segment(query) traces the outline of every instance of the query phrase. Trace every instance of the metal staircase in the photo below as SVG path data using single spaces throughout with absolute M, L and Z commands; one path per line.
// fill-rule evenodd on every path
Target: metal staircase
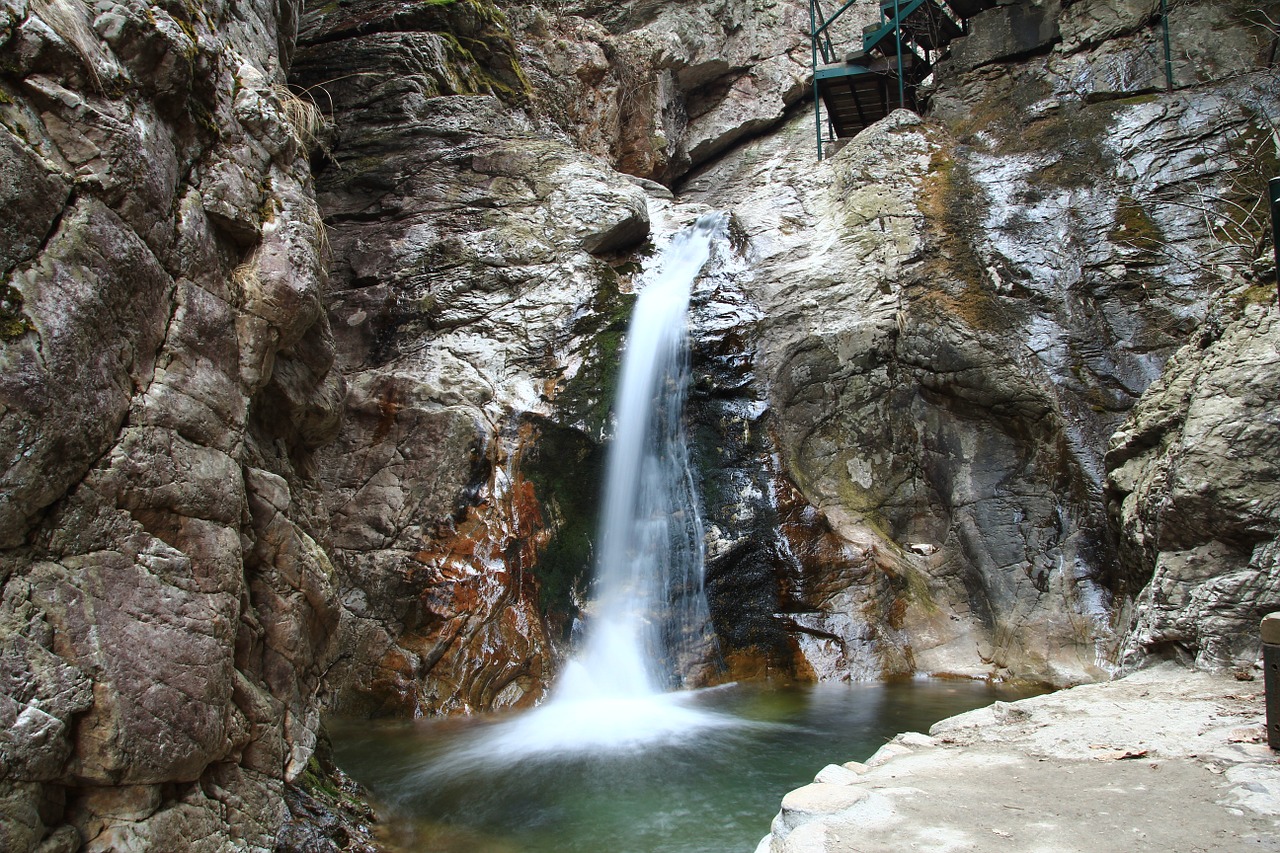
M 847 0 L 830 18 L 823 13 L 820 0 L 810 0 L 814 107 L 819 159 L 824 155 L 823 107 L 831 139 L 851 137 L 898 107 L 919 110 L 918 86 L 931 72 L 933 57 L 954 39 L 965 35 L 967 19 L 985 9 L 997 5 L 997 0 L 879 0 L 880 22 L 864 29 L 858 46 L 840 57 L 832 38 L 832 25 L 859 0 Z

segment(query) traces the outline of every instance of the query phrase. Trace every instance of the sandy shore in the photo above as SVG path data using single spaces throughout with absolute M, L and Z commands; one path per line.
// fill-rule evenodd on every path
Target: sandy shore
M 1146 850 L 1179 853 L 1219 851 L 1280 851 L 1280 754 L 1266 747 L 1262 682 L 1195 673 L 1169 663 L 1112 682 L 1083 686 L 1013 703 L 1000 703 L 939 722 L 929 732 L 900 734 L 866 762 L 827 766 L 813 783 L 789 793 L 756 853 L 873 853 L 914 850 L 1019 853 L 1129 853 Z

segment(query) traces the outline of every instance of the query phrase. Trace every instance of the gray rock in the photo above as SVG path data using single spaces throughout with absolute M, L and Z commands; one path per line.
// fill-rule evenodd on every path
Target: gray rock
M 1034 2 L 1000 4 L 981 12 L 968 20 L 968 34 L 951 45 L 947 71 L 968 70 L 991 63 L 1009 60 L 1045 50 L 1061 38 L 1058 20 L 1063 8 L 1059 0 L 1034 0 Z
M 900 755 L 867 770 L 849 790 L 863 796 L 846 810 L 811 809 L 806 822 L 791 830 L 785 819 L 789 799 L 810 800 L 814 784 L 786 794 L 780 815 L 758 850 L 842 851 L 851 849 L 886 853 L 911 845 L 963 844 L 978 849 L 1020 849 L 1046 845 L 1051 849 L 1127 851 L 1137 836 L 1156 844 L 1213 843 L 1212 838 L 1231 837 L 1246 846 L 1267 843 L 1274 825 L 1276 786 L 1280 779 L 1272 753 L 1260 744 L 1247 749 L 1229 741 L 1240 717 L 1262 713 L 1258 686 L 1168 666 L 1103 684 L 1087 685 L 1021 701 L 1038 722 L 1031 726 L 1020 720 L 995 721 L 986 708 L 938 724 L 939 743 L 926 750 Z M 1106 808 L 1062 795 L 1082 782 L 1108 786 Z M 1033 827 L 1008 813 L 1036 815 Z M 976 725 L 953 724 L 986 713 Z M 980 788 L 982 797 L 963 795 Z M 799 835 L 804 846 L 792 846 Z
M 94 198 L 86 198 L 63 213 L 58 230 L 38 259 L 8 280 L 18 290 L 33 330 L 7 343 L 3 355 L 5 366 L 0 384 L 4 428 L 0 448 L 5 460 L 4 495 L 0 500 L 0 542 L 11 547 L 21 542 L 36 515 L 82 477 L 90 466 L 109 446 L 127 411 L 132 392 L 148 378 L 167 318 L 168 294 L 172 284 L 155 257 L 118 216 Z
M 69 187 L 61 175 L 50 171 L 33 152 L 6 128 L 0 128 L 0 235 L 0 274 L 7 275 L 17 265 L 30 259 L 45 239 L 67 199 Z
M 432 22 L 399 17 L 384 24 L 394 39 L 353 27 L 349 10 L 327 10 L 309 16 L 294 74 L 327 86 L 343 133 L 331 150 L 337 167 L 318 176 L 319 199 L 338 261 L 327 290 L 339 364 L 347 382 L 346 419 L 334 445 L 321 452 L 342 598 L 353 616 L 355 655 L 333 674 L 351 710 L 458 711 L 532 702 L 545 687 L 552 647 L 534 588 L 512 579 L 537 574 L 539 544 L 550 538 L 542 507 L 550 505 L 521 467 L 540 420 L 552 416 L 556 398 L 596 345 L 587 327 L 604 326 L 597 304 L 616 297 L 618 274 L 599 258 L 631 247 L 649 235 L 649 211 L 645 191 L 562 142 L 536 133 L 527 118 L 513 108 L 525 95 L 498 84 L 488 67 L 448 50 L 405 52 L 431 35 L 420 30 Z M 514 63 L 510 33 L 497 10 L 474 37 L 496 55 Z M 393 88 L 380 77 L 386 63 L 404 71 Z M 557 609 L 549 618 L 565 625 L 573 615 Z M 388 10 L 371 3 L 362 13 L 376 18 Z M 446 17 L 467 14 L 461 6 L 437 11 Z M 586 563 L 568 568 L 578 584 Z M 351 74 L 332 88 L 322 82 Z M 448 27 L 471 25 L 450 17 Z
M 1280 529 L 1280 513 L 1272 486 L 1280 474 L 1280 444 L 1267 426 L 1269 389 L 1280 368 L 1276 345 L 1278 328 L 1267 305 L 1253 304 L 1215 335 L 1187 345 L 1172 359 L 1162 379 L 1151 388 L 1114 437 L 1108 455 L 1108 495 L 1122 535 L 1121 554 L 1131 586 L 1140 589 L 1133 624 L 1123 650 L 1126 667 L 1138 666 L 1149 658 L 1176 657 L 1212 670 L 1251 665 L 1258 655 L 1257 625 L 1262 616 L 1280 606 L 1280 583 L 1277 579 L 1275 538 Z
M 0 517 L 0 848 L 17 851 L 185 849 L 268 850 L 285 813 L 283 788 L 306 764 L 317 742 L 319 681 L 341 632 L 329 556 L 304 529 L 319 531 L 318 486 L 309 462 L 316 447 L 333 438 L 344 394 L 320 297 L 327 265 L 305 151 L 306 105 L 284 96 L 281 57 L 289 55 L 297 11 L 290 4 L 242 3 L 232 15 L 216 3 L 198 11 L 110 5 L 90 9 L 82 3 L 4 3 L 0 10 L 7 79 L 0 101 L 0 274 L 3 278 Z
M 524 59 L 539 111 L 575 137 L 584 149 L 604 158 L 623 172 L 672 184 L 694 168 L 777 124 L 806 94 L 805 80 L 808 70 L 807 8 L 801 3 L 754 0 L 748 4 L 728 5 L 711 3 L 657 4 L 643 11 L 605 8 L 596 21 L 573 14 L 552 14 L 542 7 L 511 11 L 526 51 Z M 875 13 L 858 8 L 850 18 L 868 24 Z

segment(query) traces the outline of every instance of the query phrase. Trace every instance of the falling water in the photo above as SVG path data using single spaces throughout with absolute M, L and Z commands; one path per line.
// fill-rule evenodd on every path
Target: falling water
M 992 685 L 944 683 L 927 692 L 923 683 L 777 688 L 759 685 L 664 693 L 676 683 L 677 659 L 698 656 L 685 647 L 707 627 L 705 598 L 701 598 L 702 534 L 681 423 L 688 374 L 685 321 L 692 285 L 724 227 L 724 218 L 706 217 L 674 239 L 638 298 L 628 336 L 616 406 L 617 427 L 607 468 L 594 603 L 588 608 L 585 644 L 566 667 L 547 702 L 528 713 L 489 719 L 379 729 L 364 720 L 336 738 L 342 764 L 391 804 L 400 848 L 463 852 L 494 849 L 580 853 L 610 849 L 708 853 L 749 848 L 764 832 L 782 794 L 807 780 L 832 755 L 864 757 L 900 729 L 925 729 L 948 710 L 965 710 L 990 699 Z
M 616 430 L 606 469 L 594 602 L 587 608 L 585 641 L 581 650 L 567 663 L 548 700 L 534 711 L 487 728 L 423 771 L 430 775 L 465 770 L 480 764 L 513 764 L 528 756 L 565 756 L 577 753 L 627 749 L 690 738 L 705 729 L 743 725 L 730 716 L 691 707 L 687 693 L 662 692 L 680 683 L 679 663 L 695 656 L 710 642 L 706 600 L 702 590 L 703 532 L 682 423 L 688 368 L 686 317 L 693 283 L 725 228 L 725 215 L 713 213 L 675 237 L 659 261 L 656 274 L 640 291 L 628 332 L 615 408 Z
M 703 533 L 682 420 L 688 378 L 687 315 L 693 281 L 709 258 L 712 241 L 724 232 L 724 215 L 711 213 L 677 236 L 662 257 L 658 274 L 639 294 L 629 328 L 615 406 L 617 428 L 608 459 L 599 542 L 596 596 L 582 653 L 571 665 L 556 697 L 598 694 L 622 697 L 648 696 L 659 689 L 680 684 L 680 660 L 692 656 L 709 620 L 701 580 L 704 561 Z

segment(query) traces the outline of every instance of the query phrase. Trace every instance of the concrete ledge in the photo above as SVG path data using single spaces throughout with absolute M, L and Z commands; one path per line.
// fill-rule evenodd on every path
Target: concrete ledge
M 1280 759 L 1264 743 L 1262 684 L 1162 665 L 1113 682 L 1084 686 L 993 708 L 980 709 L 934 725 L 930 737 L 909 733 L 884 748 L 847 784 L 810 784 L 787 795 L 773 829 L 758 849 L 772 853 L 888 853 L 916 849 L 987 851 L 1050 850 L 1056 853 L 1129 853 L 1134 850 L 1280 850 Z

